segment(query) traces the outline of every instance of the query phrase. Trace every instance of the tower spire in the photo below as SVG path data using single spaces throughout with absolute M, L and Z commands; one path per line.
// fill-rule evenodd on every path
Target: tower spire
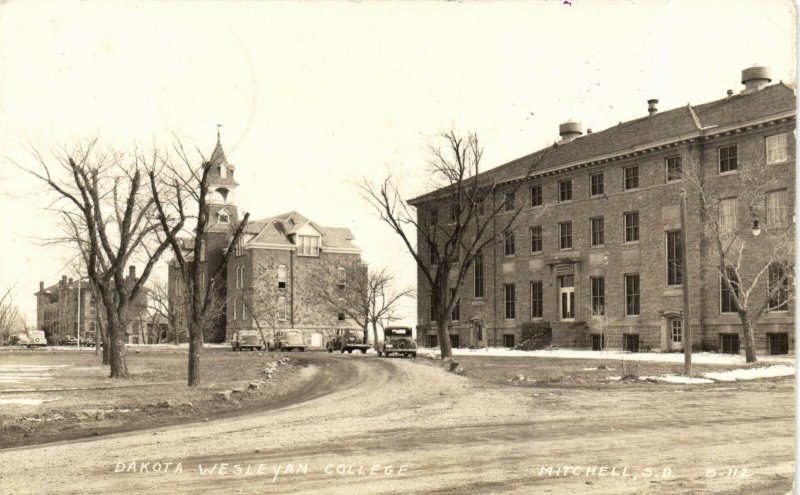
M 218 144 L 220 141 L 220 137 L 222 124 L 217 123 L 217 128 Z

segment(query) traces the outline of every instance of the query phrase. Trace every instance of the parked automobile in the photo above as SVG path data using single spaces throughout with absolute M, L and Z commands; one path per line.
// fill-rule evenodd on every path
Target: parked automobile
M 255 330 L 241 330 L 233 334 L 231 341 L 232 351 L 240 351 L 244 349 L 253 349 L 262 350 L 264 347 L 264 343 L 259 332 Z
M 59 341 L 59 345 L 64 346 L 76 346 L 77 344 L 77 340 L 74 336 L 70 335 L 64 335 Z
M 413 336 L 413 332 L 410 327 L 390 326 L 384 329 L 384 341 L 379 345 L 378 355 L 387 357 L 391 354 L 409 355 L 416 358 L 417 348 L 417 344 Z
M 47 342 L 45 336 L 45 332 L 40 330 L 30 331 L 26 334 L 20 334 L 19 345 L 25 346 L 29 348 L 42 347 L 47 347 Z
M 363 353 L 366 353 L 370 346 L 364 342 L 363 332 L 359 330 L 343 329 L 336 329 L 335 334 L 333 339 L 327 342 L 326 346 L 327 352 L 331 352 L 338 350 L 342 353 L 346 352 L 351 353 L 355 350 L 359 350 Z
M 289 329 L 285 330 L 279 330 L 275 332 L 275 336 L 267 345 L 268 350 L 274 350 L 289 351 L 296 349 L 303 352 L 307 346 L 305 343 L 302 331 L 295 329 Z

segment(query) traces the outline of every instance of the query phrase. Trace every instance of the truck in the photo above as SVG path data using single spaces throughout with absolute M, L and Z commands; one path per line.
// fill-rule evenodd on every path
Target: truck
M 328 341 L 326 344 L 326 348 L 327 352 L 331 353 L 338 349 L 342 353 L 346 352 L 351 353 L 355 350 L 359 350 L 365 354 L 370 347 L 370 345 L 364 342 L 363 332 L 359 330 L 347 329 L 336 329 L 333 339 Z

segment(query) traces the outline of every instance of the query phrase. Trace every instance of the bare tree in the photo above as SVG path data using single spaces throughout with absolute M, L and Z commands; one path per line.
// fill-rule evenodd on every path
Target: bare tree
M 202 161 L 199 167 L 195 166 L 181 143 L 177 142 L 175 146 L 177 162 L 162 161 L 160 165 L 152 167 L 148 171 L 152 195 L 154 199 L 161 234 L 171 247 L 180 271 L 188 316 L 189 344 L 188 386 L 198 386 L 200 379 L 200 354 L 203 344 L 203 331 L 217 319 L 219 312 L 218 288 L 222 285 L 228 261 L 238 243 L 249 217 L 248 212 L 232 230 L 227 247 L 217 265 L 210 270 L 211 275 L 206 283 L 202 278 L 206 267 L 201 263 L 204 238 L 209 224 L 207 203 L 209 188 L 209 173 L 213 165 L 211 161 L 204 159 L 201 152 L 196 150 Z M 183 236 L 191 235 L 191 248 L 187 251 L 183 245 Z
M 106 314 L 109 338 L 108 342 L 110 378 L 127 378 L 129 374 L 125 358 L 125 333 L 130 307 L 140 295 L 155 264 L 169 244 L 168 240 L 156 240 L 155 236 L 157 225 L 151 222 L 154 203 L 142 181 L 143 170 L 151 168 L 161 159 L 156 152 L 148 156 L 138 149 L 129 154 L 100 148 L 96 138 L 71 150 L 63 148 L 48 159 L 37 150 L 32 150 L 39 168 L 23 168 L 42 181 L 57 196 L 53 207 L 69 220 L 77 232 L 78 248 L 86 253 L 87 274 L 96 288 Z M 126 266 L 138 258 L 145 266 L 138 278 L 126 277 Z
M 377 210 L 381 219 L 400 237 L 417 264 L 418 270 L 429 289 L 433 315 L 436 320 L 442 358 L 450 358 L 452 354 L 448 330 L 451 320 L 451 313 L 457 302 L 457 292 L 464 282 L 470 267 L 477 256 L 500 236 L 512 235 L 515 222 L 521 211 L 514 203 L 515 193 L 546 156 L 546 152 L 535 155 L 517 176 L 504 178 L 498 174 L 479 175 L 483 149 L 476 134 L 470 133 L 464 138 L 451 131 L 439 135 L 440 144 L 430 145 L 429 174 L 440 189 L 424 197 L 427 215 L 422 219 L 403 198 L 390 175 L 379 186 L 363 180 L 361 187 L 365 197 Z M 449 212 L 449 219 L 442 222 L 438 215 L 439 208 Z M 497 194 L 505 195 L 498 200 Z
M 152 315 L 159 317 L 167 322 L 168 330 L 173 337 L 174 344 L 178 345 L 180 335 L 185 334 L 185 328 L 181 325 L 183 305 L 170 300 L 168 288 L 166 283 L 159 281 L 151 285 L 148 295 L 148 305 Z M 182 300 L 184 296 L 180 296 L 176 299 Z
M 11 286 L 0 292 L 0 345 L 5 344 L 13 334 L 19 331 L 22 322 L 18 307 L 15 303 L 14 298 L 14 291 L 15 287 Z
M 370 270 L 364 265 L 355 264 L 345 269 L 344 278 L 340 279 L 340 274 L 321 270 L 315 272 L 316 279 L 313 284 L 316 289 L 316 296 L 336 308 L 357 323 L 363 330 L 365 343 L 369 341 L 368 334 L 370 324 L 373 331 L 373 347 L 377 348 L 378 338 L 378 324 L 396 319 L 395 312 L 400 301 L 404 298 L 412 295 L 414 291 L 410 288 L 396 289 L 395 278 L 386 267 L 376 270 Z
M 724 179 L 727 183 L 725 189 L 738 191 L 736 197 L 727 196 L 716 174 L 716 160 L 711 177 L 704 166 L 701 153 L 696 146 L 685 149 L 681 155 L 688 196 L 699 215 L 702 236 L 700 262 L 701 269 L 707 269 L 700 277 L 707 287 L 715 287 L 718 279 L 724 291 L 722 305 L 728 305 L 728 311 L 738 313 L 744 337 L 746 362 L 756 362 L 754 327 L 766 310 L 787 310 L 794 297 L 793 287 L 795 266 L 794 243 L 794 217 L 787 205 L 787 188 L 774 166 L 767 165 L 764 151 L 754 146 L 741 145 L 734 163 L 736 173 Z

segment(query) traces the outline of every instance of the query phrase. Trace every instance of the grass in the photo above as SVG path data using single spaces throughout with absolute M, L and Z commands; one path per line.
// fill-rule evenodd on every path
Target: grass
M 19 383 L 0 383 L 0 389 L 26 389 L 26 391 L 0 393 L 0 399 L 19 398 L 49 400 L 39 405 L 7 404 L 0 406 L 0 448 L 104 433 L 121 429 L 133 429 L 204 418 L 209 415 L 256 405 L 289 390 L 301 379 L 296 366 L 278 365 L 272 379 L 264 381 L 258 390 L 248 390 L 249 382 L 261 382 L 266 377 L 262 370 L 284 355 L 254 352 L 234 353 L 225 348 L 205 349 L 201 357 L 202 378 L 200 387 L 189 388 L 187 384 L 187 349 L 155 348 L 130 348 L 126 357 L 131 379 L 121 380 L 108 378 L 108 368 L 98 364 L 99 360 L 92 352 L 7 350 L 0 351 L 0 366 L 64 366 L 47 370 L 26 371 L 21 373 L 54 374 L 41 380 L 32 381 L 24 380 Z M 213 399 L 213 391 L 241 389 L 230 403 Z M 0 369 L 0 375 L 16 373 Z

